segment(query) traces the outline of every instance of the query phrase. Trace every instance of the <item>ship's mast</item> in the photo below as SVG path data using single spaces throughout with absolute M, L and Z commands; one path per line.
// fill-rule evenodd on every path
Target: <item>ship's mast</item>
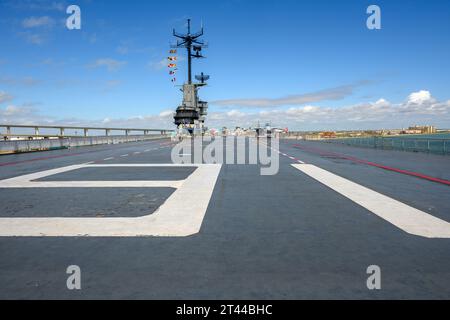
M 199 32 L 191 34 L 191 21 L 189 18 L 187 21 L 187 34 L 183 34 L 177 33 L 173 28 L 173 36 L 174 36 L 182 40 L 178 40 L 176 44 L 171 47 L 176 48 L 187 48 L 188 66 L 188 84 L 192 84 L 192 58 L 205 58 L 201 54 L 201 49 L 207 47 L 204 42 L 198 40 L 203 34 L 203 26 Z
M 177 126 L 185 128 L 192 133 L 197 129 L 205 130 L 204 126 L 203 126 L 207 112 L 207 102 L 201 101 L 198 97 L 198 89 L 201 87 L 206 85 L 205 81 L 209 79 L 209 76 L 203 74 L 203 73 L 195 78 L 201 82 L 197 83 L 192 83 L 192 58 L 204 58 L 200 51 L 208 45 L 198 39 L 203 35 L 203 26 L 199 32 L 191 33 L 191 20 L 187 19 L 187 34 L 180 34 L 173 30 L 173 36 L 179 39 L 176 44 L 171 46 L 173 48 L 186 48 L 187 52 L 187 58 L 188 70 L 187 81 L 183 86 L 182 90 L 183 94 L 183 102 L 177 109 L 174 118 L 174 122 Z

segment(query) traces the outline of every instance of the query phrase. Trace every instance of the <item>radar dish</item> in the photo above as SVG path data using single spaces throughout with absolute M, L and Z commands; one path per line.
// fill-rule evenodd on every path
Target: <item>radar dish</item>
M 208 80 L 209 80 L 210 76 L 208 75 L 204 75 L 203 72 L 199 75 L 197 75 L 196 74 L 195 79 L 201 82 L 202 83 L 203 83 Z

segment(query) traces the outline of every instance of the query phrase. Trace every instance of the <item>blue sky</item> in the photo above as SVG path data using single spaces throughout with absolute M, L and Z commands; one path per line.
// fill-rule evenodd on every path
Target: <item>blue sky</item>
M 450 42 L 450 1 L 361 1 L 230 0 L 216 1 L 132 1 L 57 1 L 0 0 L 0 35 L 2 44 L 0 54 L 0 122 L 98 124 L 156 127 L 171 127 L 171 114 L 180 102 L 181 94 L 171 81 L 163 61 L 168 55 L 172 27 L 184 32 L 186 18 L 191 17 L 194 30 L 203 22 L 209 47 L 204 53 L 209 58 L 194 62 L 194 71 L 211 74 L 210 86 L 201 90 L 201 98 L 210 102 L 210 115 L 206 122 L 210 127 L 255 125 L 257 121 L 271 121 L 273 125 L 293 129 L 353 129 L 403 127 L 416 123 L 430 123 L 442 127 L 450 127 Z M 66 9 L 71 3 L 81 7 L 82 29 L 69 31 L 65 27 Z M 366 9 L 371 3 L 381 7 L 382 30 L 369 30 L 366 26 Z M 185 61 L 179 61 L 178 85 L 185 80 Z

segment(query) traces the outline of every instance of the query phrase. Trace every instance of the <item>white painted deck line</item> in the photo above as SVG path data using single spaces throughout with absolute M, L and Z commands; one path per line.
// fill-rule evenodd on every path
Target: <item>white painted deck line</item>
M 0 182 L 1 184 L 0 188 L 121 188 L 121 187 L 125 188 L 162 187 L 166 187 L 177 188 L 181 186 L 183 182 L 182 180 L 178 181 L 169 181 L 161 180 L 159 181 L 30 181 L 4 182 Z
M 148 164 L 142 163 L 144 164 L 97 164 L 83 165 L 83 167 L 191 167 L 195 168 L 199 166 L 209 165 L 207 164 L 201 164 L 203 165 L 197 164 L 192 164 L 188 163 L 184 164 Z
M 339 193 L 385 220 L 406 232 L 411 234 L 428 238 L 450 238 L 450 223 L 384 195 L 320 168 L 310 164 L 291 164 L 296 168 L 311 177 Z
M 4 180 L 0 180 L 0 188 L 56 188 L 60 187 L 65 188 L 96 187 L 168 187 L 177 188 L 181 186 L 183 180 L 177 181 L 166 181 L 162 180 L 158 181 L 80 181 L 33 181 L 41 178 L 87 167 L 127 167 L 132 165 L 119 165 L 115 164 L 95 165 L 83 164 L 85 165 L 77 165 L 48 170 Z M 144 164 L 144 165 L 136 164 L 131 167 L 161 167 L 161 165 Z
M 81 236 L 114 237 L 163 236 L 183 237 L 195 234 L 199 232 L 221 168 L 221 164 L 200 164 L 189 166 L 197 168 L 186 180 L 182 181 L 176 191 L 152 214 L 143 217 L 129 218 L 0 218 L 0 237 L 41 237 L 45 236 L 54 237 L 74 237 Z M 11 179 L 21 183 L 29 177 L 40 177 L 85 167 L 85 165 L 78 165 L 41 172 Z M 157 167 L 180 166 L 172 164 L 166 165 L 132 165 L 132 167 L 146 167 L 153 166 Z M 107 167 L 116 167 L 119 165 L 97 165 Z M 4 184 L 4 179 L 0 184 L 0 189 Z M 121 165 L 118 167 L 131 166 L 129 165 Z M 44 182 L 29 182 L 39 184 Z M 192 195 L 193 189 L 197 191 Z M 162 184 L 165 181 L 157 181 Z

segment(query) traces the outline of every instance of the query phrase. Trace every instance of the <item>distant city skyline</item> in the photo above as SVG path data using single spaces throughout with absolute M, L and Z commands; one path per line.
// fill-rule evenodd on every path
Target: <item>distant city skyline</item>
M 415 124 L 450 128 L 450 97 L 448 85 L 450 81 L 450 45 L 447 38 L 450 33 L 450 3 L 441 1 L 344 1 L 249 1 L 239 0 L 172 2 L 144 1 L 114 1 L 0 0 L 0 33 L 3 49 L 0 53 L 0 123 L 25 124 L 49 124 L 122 127 L 174 128 L 172 115 L 182 98 L 179 88 L 172 83 L 167 64 L 173 28 L 184 32 L 186 18 L 191 18 L 194 32 L 203 24 L 209 46 L 203 54 L 208 58 L 194 63 L 194 75 L 203 72 L 210 75 L 209 86 L 200 90 L 200 97 L 210 103 L 206 124 L 210 128 L 256 126 L 258 121 L 293 130 L 341 130 L 406 128 Z M 81 8 L 82 30 L 66 29 L 67 7 L 75 3 Z M 376 3 L 381 9 L 381 30 L 370 30 L 366 27 L 367 7 Z M 176 85 L 181 85 L 186 79 L 184 52 L 178 51 L 178 69 Z

